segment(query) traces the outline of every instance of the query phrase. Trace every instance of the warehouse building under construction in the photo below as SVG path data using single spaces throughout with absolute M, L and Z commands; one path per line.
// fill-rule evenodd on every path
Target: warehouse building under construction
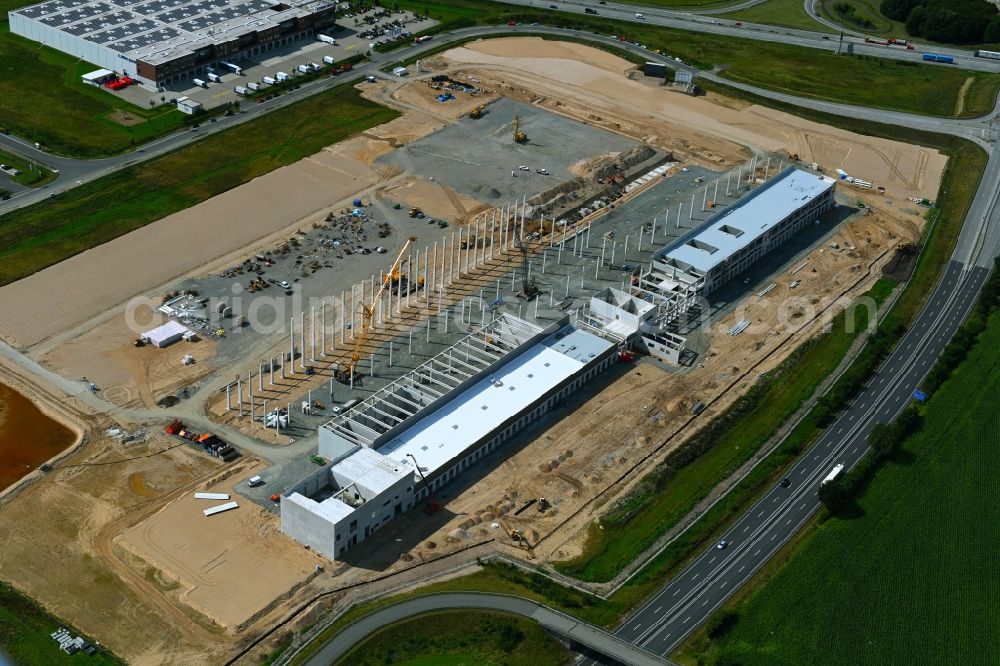
M 617 358 L 618 344 L 571 324 L 567 316 L 544 329 L 511 315 L 501 315 L 319 429 L 319 454 L 330 462 L 281 495 L 281 530 L 293 538 L 335 560 L 397 515 L 423 501 L 483 457 L 499 447 L 612 364 Z
M 432 497 L 442 487 L 609 367 L 624 349 L 635 349 L 676 365 L 686 353 L 685 338 L 670 329 L 673 323 L 711 292 L 749 268 L 755 262 L 834 207 L 835 180 L 790 166 L 736 203 L 654 254 L 651 265 L 634 275 L 628 290 L 609 287 L 594 295 L 572 325 L 567 316 L 545 328 L 504 313 L 449 348 L 319 428 L 318 453 L 329 462 L 281 495 L 281 531 L 335 560 L 399 514 Z

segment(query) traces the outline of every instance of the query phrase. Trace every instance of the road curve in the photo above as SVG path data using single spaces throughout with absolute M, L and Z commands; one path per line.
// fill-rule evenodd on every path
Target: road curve
M 507 612 L 535 620 L 545 629 L 604 654 L 613 655 L 617 663 L 633 666 L 662 666 L 669 663 L 664 659 L 647 652 L 601 629 L 522 597 L 485 593 L 440 593 L 415 597 L 378 610 L 349 625 L 333 637 L 317 652 L 306 661 L 307 666 L 329 666 L 345 655 L 350 649 L 374 632 L 403 620 L 434 611 L 458 609 L 471 609 Z

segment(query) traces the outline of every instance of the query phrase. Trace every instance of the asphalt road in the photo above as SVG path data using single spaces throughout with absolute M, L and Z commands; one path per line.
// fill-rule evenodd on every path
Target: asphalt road
M 668 662 L 612 635 L 605 631 L 530 600 L 507 595 L 480 593 L 443 593 L 416 597 L 385 607 L 366 616 L 342 630 L 305 662 L 307 666 L 329 666 L 345 655 L 351 648 L 371 633 L 405 619 L 430 612 L 448 609 L 474 609 L 502 611 L 533 619 L 545 628 L 571 640 L 616 657 L 618 663 L 637 666 L 661 666 Z M 285 661 L 295 654 L 283 655 Z

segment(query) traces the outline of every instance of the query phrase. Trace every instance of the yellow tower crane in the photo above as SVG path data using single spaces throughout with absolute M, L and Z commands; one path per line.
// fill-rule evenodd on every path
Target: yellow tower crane
M 383 281 L 379 289 L 374 295 L 370 304 L 362 304 L 363 312 L 360 330 L 355 331 L 355 345 L 349 361 L 346 366 L 339 367 L 335 372 L 335 377 L 339 382 L 350 383 L 359 377 L 357 369 L 365 345 L 370 337 L 373 317 L 378 303 L 387 287 L 392 288 L 392 278 Z M 387 276 L 398 275 L 401 263 L 411 244 L 417 239 L 412 235 L 404 244 L 388 272 Z

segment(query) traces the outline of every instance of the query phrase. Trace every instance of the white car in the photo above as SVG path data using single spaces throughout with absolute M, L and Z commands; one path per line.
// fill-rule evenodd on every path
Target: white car
M 537 173 L 543 175 L 548 175 L 549 172 L 544 168 L 540 168 L 536 170 Z
M 379 245 L 376 249 L 377 254 L 378 253 L 383 254 L 387 252 L 387 248 L 380 246 Z
M 518 168 L 522 171 L 528 171 L 530 170 L 528 166 L 524 165 L 520 165 Z
M 290 285 L 287 281 L 283 280 L 279 282 L 279 286 L 284 289 L 289 289 Z
M 635 18 L 641 20 L 645 18 L 643 13 L 635 13 Z
M 724 539 L 719 541 L 716 547 L 717 549 L 722 550 L 726 548 L 729 544 L 730 543 L 726 540 Z

